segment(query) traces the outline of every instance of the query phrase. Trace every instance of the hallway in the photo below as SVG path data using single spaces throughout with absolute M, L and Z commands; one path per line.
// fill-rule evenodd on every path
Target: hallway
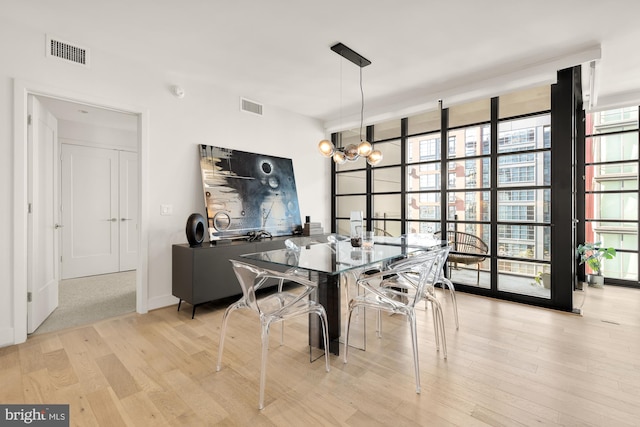
M 36 330 L 32 335 L 73 327 L 90 323 L 128 313 L 136 311 L 136 269 L 123 272 L 61 280 L 59 287 L 59 306 Z

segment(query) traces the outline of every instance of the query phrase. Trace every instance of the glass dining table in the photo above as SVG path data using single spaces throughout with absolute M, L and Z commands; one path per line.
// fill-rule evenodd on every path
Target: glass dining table
M 350 240 L 334 234 L 288 238 L 285 248 L 260 252 L 243 254 L 239 256 L 248 261 L 258 261 L 308 272 L 309 278 L 317 283 L 316 301 L 324 306 L 328 319 L 329 352 L 339 355 L 339 341 L 341 329 L 341 303 L 340 276 L 346 273 L 381 266 L 405 257 L 416 251 L 427 250 L 445 246 L 448 242 L 435 239 L 431 236 L 415 234 L 405 235 L 398 237 L 376 236 L 371 248 L 352 247 Z M 322 332 L 317 316 L 310 316 L 309 325 L 309 342 L 312 347 L 322 348 Z

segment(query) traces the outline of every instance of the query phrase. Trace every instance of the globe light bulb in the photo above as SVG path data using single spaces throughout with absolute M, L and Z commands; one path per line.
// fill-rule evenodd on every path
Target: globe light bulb
M 358 147 L 358 154 L 363 157 L 365 157 L 369 156 L 373 149 L 371 144 L 368 141 L 364 140 L 363 142 L 362 140 Z
M 382 161 L 383 157 L 382 153 L 378 150 L 375 150 L 371 152 L 367 158 L 367 163 L 371 165 L 372 166 L 374 166 L 378 164 Z
M 359 147 L 354 144 L 350 144 L 345 147 L 345 153 L 346 159 L 350 161 L 354 161 L 358 159 L 359 156 L 358 152 L 358 148 Z
M 347 159 L 345 155 L 342 151 L 335 151 L 335 152 L 333 155 L 333 160 L 336 164 L 341 165 L 345 163 Z
M 318 148 L 321 154 L 326 157 L 330 157 L 334 154 L 335 150 L 334 144 L 330 141 L 328 140 L 323 140 L 318 143 Z

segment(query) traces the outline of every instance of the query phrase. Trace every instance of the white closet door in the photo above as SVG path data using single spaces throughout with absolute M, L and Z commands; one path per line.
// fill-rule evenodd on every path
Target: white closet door
M 62 231 L 62 278 L 64 279 L 115 272 L 119 271 L 119 229 L 120 222 L 118 192 L 119 168 L 118 152 L 113 150 L 62 144 L 62 214 L 64 227 Z
M 119 198 L 120 228 L 119 232 L 120 242 L 119 256 L 120 260 L 120 271 L 132 270 L 137 268 L 138 250 L 138 160 L 137 153 L 120 151 L 119 156 Z

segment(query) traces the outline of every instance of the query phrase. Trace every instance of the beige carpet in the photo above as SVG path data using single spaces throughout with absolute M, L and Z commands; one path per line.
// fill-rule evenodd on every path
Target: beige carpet
M 83 325 L 104 319 L 135 311 L 136 305 L 136 270 L 131 271 L 71 279 L 59 281 L 59 306 L 36 330 L 34 334 L 56 331 L 62 329 Z

